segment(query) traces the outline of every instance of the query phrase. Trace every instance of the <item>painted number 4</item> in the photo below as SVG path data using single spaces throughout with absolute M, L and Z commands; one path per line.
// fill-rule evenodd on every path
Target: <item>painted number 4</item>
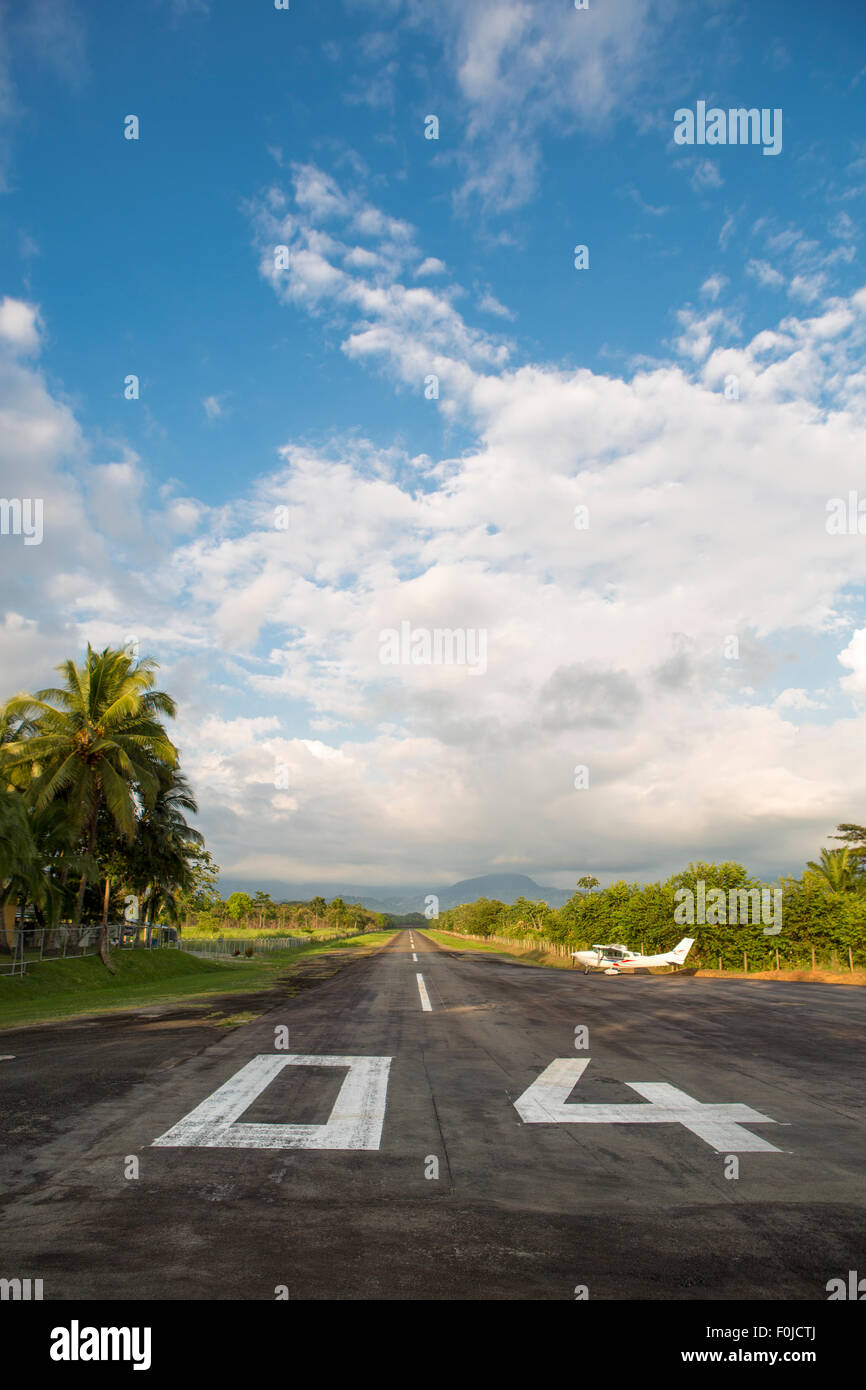
M 591 1104 L 568 1101 L 569 1095 L 589 1064 L 589 1059 L 555 1059 L 514 1104 L 524 1123 L 560 1123 L 633 1124 L 678 1123 L 719 1152 L 781 1152 L 776 1146 L 742 1128 L 743 1125 L 777 1123 L 769 1117 L 742 1103 L 705 1104 L 667 1083 L 625 1083 L 645 1099 L 646 1104 Z

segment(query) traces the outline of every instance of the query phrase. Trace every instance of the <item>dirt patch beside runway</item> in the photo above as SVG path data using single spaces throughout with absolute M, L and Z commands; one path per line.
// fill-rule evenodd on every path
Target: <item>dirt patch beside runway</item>
M 700 969 L 695 972 L 698 977 L 726 979 L 804 982 L 866 986 L 866 971 L 860 970 L 851 971 L 807 970 L 789 970 L 743 971 Z

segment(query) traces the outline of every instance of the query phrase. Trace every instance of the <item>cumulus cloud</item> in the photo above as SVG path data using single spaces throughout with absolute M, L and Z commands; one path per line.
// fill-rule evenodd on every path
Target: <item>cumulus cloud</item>
M 5 295 L 0 304 L 0 344 L 13 352 L 30 353 L 37 351 L 40 346 L 40 324 L 38 308 L 34 305 Z
M 842 678 L 841 685 L 848 693 L 859 698 L 866 696 L 866 627 L 854 631 L 850 642 L 839 654 L 839 662 L 850 670 L 850 674 Z
M 131 455 L 92 464 L 69 409 L 52 398 L 36 365 L 9 357 L 0 370 L 0 412 L 6 411 L 18 488 L 36 478 L 46 497 L 46 542 L 28 555 L 0 539 L 10 602 L 0 637 L 0 661 L 45 680 L 49 663 L 84 645 L 136 636 L 162 659 L 164 683 L 180 700 L 178 739 L 203 808 L 202 824 L 224 870 L 237 878 L 431 881 L 467 876 L 505 858 L 552 882 L 572 883 L 576 864 L 602 873 L 661 873 L 715 847 L 770 873 L 795 867 L 866 792 L 866 777 L 850 759 L 866 665 L 848 596 L 866 577 L 864 538 L 827 533 L 826 500 L 862 486 L 866 291 L 827 300 L 748 336 L 722 307 L 683 310 L 669 359 L 623 377 L 522 360 L 514 342 L 476 329 L 457 309 L 461 286 L 407 284 L 422 258 L 413 229 L 310 166 L 250 209 L 261 273 L 285 308 L 336 325 L 349 358 L 420 390 L 426 371 L 438 372 L 444 388 L 434 409 L 460 412 L 473 440 L 457 457 L 413 457 L 389 441 L 285 442 L 276 467 L 218 509 L 146 487 L 146 463 Z M 458 665 L 383 665 L 380 634 L 406 621 L 414 627 L 484 631 L 488 650 L 483 676 Z M 778 680 L 774 643 L 795 649 L 805 637 L 833 639 L 842 666 L 816 689 L 797 675 Z M 831 715 L 823 688 L 835 686 L 845 714 Z M 590 791 L 575 790 L 574 765 L 589 767 Z M 275 269 L 273 245 L 290 246 L 289 268 Z M 736 400 L 723 391 L 730 374 L 740 382 Z

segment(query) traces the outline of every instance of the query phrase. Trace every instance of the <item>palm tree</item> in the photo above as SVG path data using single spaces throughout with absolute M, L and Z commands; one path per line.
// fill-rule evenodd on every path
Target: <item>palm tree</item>
M 841 823 L 837 827 L 838 834 L 830 838 L 846 842 L 849 849 L 851 866 L 857 877 L 866 875 L 866 827 L 853 823 Z
M 177 892 L 190 887 L 193 881 L 189 850 L 204 847 L 204 837 L 187 823 L 184 812 L 197 813 L 198 807 L 189 784 L 180 772 L 164 767 L 158 771 L 159 788 L 152 807 L 145 808 L 139 820 L 136 838 L 130 857 L 132 868 L 131 879 L 133 887 L 147 903 L 146 917 L 149 924 L 154 923 L 163 905 L 173 920 L 177 914 Z
M 94 856 L 100 808 L 107 810 L 118 836 L 130 843 L 135 835 L 138 806 L 152 807 L 159 792 L 159 769 L 176 767 L 178 755 L 158 716 L 174 717 L 175 703 L 166 693 L 153 689 L 156 662 L 149 658 L 136 662 L 126 649 L 95 652 L 89 644 L 85 661 L 80 667 L 70 660 L 57 668 L 65 677 L 65 686 L 16 696 L 5 705 L 4 719 L 18 722 L 24 736 L 0 747 L 4 775 L 11 782 L 29 772 L 28 794 L 37 813 L 61 797 L 87 857 Z M 74 909 L 74 925 L 80 925 L 87 875 L 82 871 Z M 108 966 L 107 931 L 104 925 L 100 935 L 100 954 Z
M 832 850 L 822 849 L 820 862 L 809 861 L 806 866 L 807 871 L 819 879 L 834 892 L 843 892 L 856 891 L 859 886 L 854 860 L 850 848 Z

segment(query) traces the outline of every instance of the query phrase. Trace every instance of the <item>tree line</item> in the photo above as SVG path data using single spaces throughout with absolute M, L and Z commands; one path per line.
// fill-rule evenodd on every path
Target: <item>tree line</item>
M 355 904 L 348 904 L 339 896 L 329 903 L 319 895 L 308 901 L 287 900 L 275 902 L 269 893 L 260 890 L 252 894 L 242 891 L 233 892 L 224 901 L 214 886 L 207 889 L 183 897 L 184 925 L 198 932 L 214 932 L 232 926 L 252 931 L 278 930 L 300 934 L 315 931 L 342 933 L 360 932 L 380 929 L 387 925 L 387 916 Z
M 572 897 L 559 909 L 523 898 L 510 905 L 486 898 L 441 912 L 437 925 L 443 929 L 470 936 L 499 936 L 569 944 L 575 950 L 598 944 L 619 944 L 649 954 L 666 951 L 684 934 L 696 939 L 689 962 L 711 967 L 721 960 L 724 968 L 742 967 L 744 952 L 753 968 L 771 968 L 778 952 L 790 965 L 809 965 L 812 960 L 842 960 L 866 967 L 866 827 L 843 822 L 834 838 L 844 841 L 842 848 L 822 850 L 818 859 L 807 863 L 800 877 L 783 877 L 771 886 L 750 875 L 744 866 L 735 862 L 712 863 L 699 861 L 663 881 L 643 884 L 619 880 L 601 888 L 593 875 L 582 876 Z M 761 890 L 781 893 L 781 932 L 767 935 L 765 919 L 750 911 L 748 921 L 714 921 L 708 910 L 705 921 L 682 926 L 683 888 L 695 893 L 702 882 L 708 899 L 712 889 L 750 893 L 756 904 Z

